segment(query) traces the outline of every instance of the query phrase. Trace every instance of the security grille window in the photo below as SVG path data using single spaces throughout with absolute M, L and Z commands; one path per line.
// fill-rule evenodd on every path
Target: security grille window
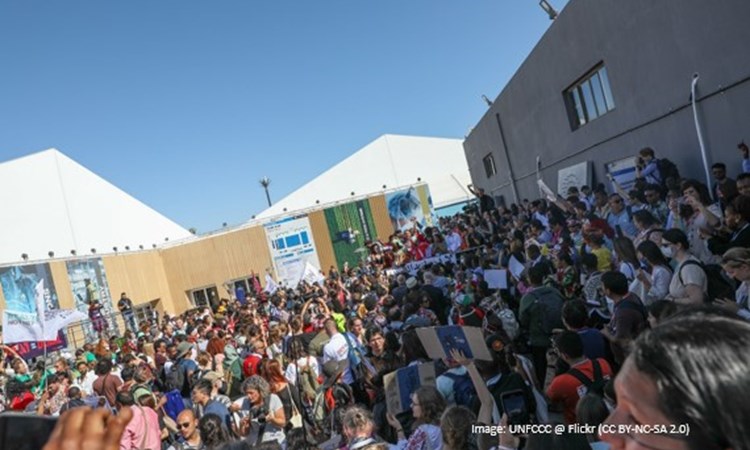
M 569 114 L 572 129 L 574 130 L 601 116 L 614 109 L 615 106 L 606 69 L 603 65 L 599 65 L 571 87 L 566 90 L 564 95 Z
M 483 161 L 486 174 L 487 178 L 489 178 L 492 176 L 497 173 L 493 155 L 489 154 L 483 158 Z
M 218 304 L 218 294 L 217 290 L 215 286 L 211 286 L 205 288 L 197 289 L 190 292 L 190 297 L 195 307 L 211 307 L 216 304 Z
M 143 305 L 135 306 L 133 308 L 134 315 L 136 319 L 136 323 L 139 324 L 143 323 L 153 317 L 154 308 L 152 304 L 148 303 Z

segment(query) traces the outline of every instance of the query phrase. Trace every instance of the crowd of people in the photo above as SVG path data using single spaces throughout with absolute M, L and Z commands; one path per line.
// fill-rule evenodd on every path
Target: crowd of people
M 97 329 L 101 338 L 50 362 L 24 360 L 10 347 L 2 346 L 2 409 L 61 417 L 47 448 L 81 448 L 74 445 L 117 445 L 122 450 L 275 449 L 397 449 L 402 450 L 527 449 L 750 449 L 750 433 L 743 427 L 750 419 L 750 387 L 750 306 L 750 175 L 744 161 L 737 180 L 729 179 L 725 164 L 713 165 L 714 186 L 680 177 L 676 167 L 647 147 L 639 152 L 636 185 L 626 192 L 613 178 L 611 193 L 603 185 L 570 187 L 565 198 L 557 196 L 498 208 L 491 196 L 476 188 L 478 202 L 433 227 L 415 226 L 382 242 L 367 242 L 369 253 L 357 266 L 329 269 L 324 282 L 285 287 L 269 292 L 254 288 L 214 305 L 135 324 L 131 301 L 123 294 L 119 306 L 128 328 L 120 338 L 117 330 Z M 430 359 L 416 329 L 452 325 L 481 328 L 492 359 L 475 359 L 456 351 L 441 360 Z M 384 378 L 400 368 L 434 362 L 437 378 L 410 393 L 407 411 L 391 411 Z M 475 425 L 543 424 L 590 425 L 557 433 L 478 432 Z M 601 434 L 591 429 L 601 424 L 626 425 Z M 663 426 L 668 432 L 648 431 L 631 425 Z M 490 272 L 506 277 L 499 285 L 487 279 Z

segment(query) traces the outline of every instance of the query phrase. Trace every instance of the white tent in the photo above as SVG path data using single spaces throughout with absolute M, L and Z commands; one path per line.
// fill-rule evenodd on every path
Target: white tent
M 93 248 L 99 253 L 112 252 L 113 246 L 123 251 L 127 245 L 134 251 L 141 245 L 149 249 L 154 244 L 192 236 L 188 231 L 111 184 L 55 149 L 50 149 L 0 164 L 0 203 L 3 213 L 0 222 L 0 264 L 22 261 L 22 254 L 27 254 L 30 260 L 49 259 L 48 252 L 53 251 L 56 257 L 71 256 L 72 249 L 79 255 L 90 254 Z
M 470 175 L 461 140 L 438 138 L 391 135 L 383 135 L 347 158 L 299 188 L 256 216 L 261 219 L 316 206 L 317 202 L 324 204 L 349 199 L 352 191 L 357 196 L 368 195 L 383 191 L 383 184 L 389 189 L 417 183 L 418 179 L 428 183 L 434 207 L 439 208 L 463 202 L 472 198 L 466 187 L 471 181 Z

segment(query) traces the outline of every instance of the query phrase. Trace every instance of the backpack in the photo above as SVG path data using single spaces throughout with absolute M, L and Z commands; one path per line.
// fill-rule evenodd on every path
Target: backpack
M 172 390 L 165 393 L 164 395 L 166 398 L 166 402 L 163 407 L 165 414 L 171 418 L 176 421 L 179 413 L 186 409 L 181 394 L 179 390 Z
M 534 397 L 532 389 L 528 386 L 521 375 L 516 372 L 511 372 L 507 374 L 503 374 L 498 382 L 488 386 L 490 393 L 494 399 L 499 411 L 500 415 L 504 414 L 502 403 L 503 394 L 515 391 L 522 391 L 524 396 L 527 407 L 528 416 L 520 418 L 522 423 L 541 423 L 536 413 L 537 407 L 537 402 Z
M 297 364 L 298 369 L 298 373 L 303 399 L 312 402 L 315 398 L 317 390 L 318 391 L 320 384 L 317 377 L 314 372 L 309 361 L 310 358 L 308 356 L 308 364 L 300 369 L 299 368 L 299 364 Z
M 667 188 L 667 180 L 672 179 L 675 181 L 680 181 L 680 176 L 679 171 L 677 167 L 673 162 L 665 158 L 656 160 L 657 168 L 660 175 L 660 181 L 662 188 Z
M 593 380 L 589 379 L 587 376 L 577 369 L 573 368 L 569 369 L 567 373 L 581 382 L 585 391 L 581 392 L 579 387 L 579 397 L 583 397 L 586 393 L 594 393 L 604 398 L 604 389 L 610 377 L 604 377 L 602 373 L 602 369 L 598 359 L 592 360 L 594 376 Z
M 704 297 L 704 300 L 709 303 L 715 300 L 724 298 L 733 299 L 736 293 L 736 289 L 732 282 L 725 277 L 721 266 L 714 264 L 705 265 L 695 260 L 688 260 L 678 268 L 678 274 L 680 283 L 684 285 L 682 277 L 682 269 L 688 265 L 697 265 L 703 270 L 707 278 L 707 293 Z
M 453 386 L 454 398 L 456 405 L 464 406 L 470 409 L 473 409 L 478 397 L 472 381 L 468 373 L 462 375 L 458 375 L 450 372 L 446 372 L 442 375 L 447 377 L 453 381 Z
M 562 308 L 564 300 L 561 294 L 556 290 L 550 290 L 540 297 L 538 294 L 538 290 L 534 289 L 530 293 L 535 299 L 534 303 L 539 309 L 539 318 L 542 331 L 547 335 L 551 335 L 554 329 L 559 329 L 563 328 L 562 319 Z
M 492 334 L 497 331 L 497 323 L 499 320 L 499 324 L 505 333 L 511 340 L 515 340 L 520 334 L 520 326 L 513 311 L 501 304 L 500 307 L 489 310 L 485 316 L 483 322 L 483 330 L 488 331 Z
M 180 363 L 180 361 L 176 361 L 170 366 L 169 370 L 165 370 L 165 387 L 167 391 L 177 390 L 182 394 L 186 386 L 186 370 Z

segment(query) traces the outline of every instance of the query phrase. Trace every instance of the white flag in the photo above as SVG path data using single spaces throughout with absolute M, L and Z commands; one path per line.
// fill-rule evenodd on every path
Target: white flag
M 305 262 L 305 267 L 302 274 L 300 281 L 304 281 L 311 285 L 316 282 L 321 283 L 325 282 L 325 277 L 321 274 L 319 270 L 309 262 Z
M 44 331 L 45 312 L 44 287 L 44 280 L 43 278 L 38 281 L 35 287 L 35 298 L 37 317 L 39 323 L 41 323 L 43 333 Z
M 266 273 L 265 279 L 266 285 L 264 291 L 268 293 L 269 294 L 273 294 L 278 288 L 278 286 L 269 273 Z
M 3 314 L 3 337 L 4 343 L 8 344 L 24 342 L 51 341 L 57 339 L 58 332 L 63 328 L 73 323 L 84 320 L 88 318 L 86 314 L 76 310 L 55 310 L 45 312 L 45 321 L 39 321 L 37 315 L 33 313 L 28 313 L 6 310 Z

